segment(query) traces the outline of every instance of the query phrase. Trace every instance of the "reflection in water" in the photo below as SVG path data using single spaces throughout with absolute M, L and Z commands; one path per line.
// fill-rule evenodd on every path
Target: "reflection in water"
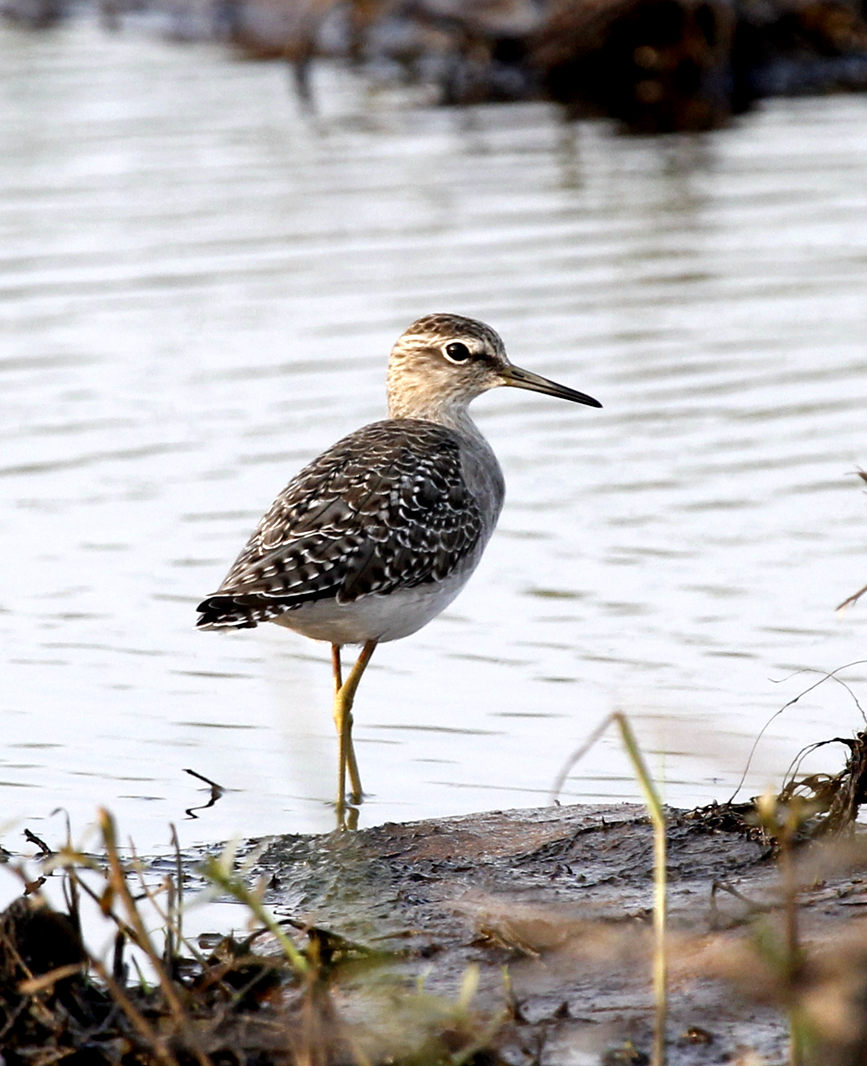
M 356 709 L 357 746 L 374 794 L 363 806 L 363 822 L 543 803 L 565 757 L 612 708 L 630 712 L 670 803 L 690 804 L 729 794 L 761 723 L 823 670 L 860 658 L 865 611 L 832 612 L 863 574 L 864 502 L 852 473 L 864 457 L 867 230 L 867 158 L 857 97 L 777 102 L 732 129 L 698 139 L 616 139 L 602 123 L 566 127 L 543 105 L 423 112 L 394 97 L 381 101 L 325 67 L 317 73 L 318 119 L 298 116 L 280 65 L 230 64 L 206 47 L 179 50 L 138 38 L 109 39 L 80 22 L 36 38 L 0 30 L 6 66 L 0 105 L 14 148 L 0 158 L 2 196 L 0 401 L 3 579 L 0 626 L 4 652 L 2 790 L 6 814 L 50 836 L 47 813 L 62 804 L 81 827 L 104 802 L 143 850 L 168 840 L 167 823 L 201 798 L 184 767 L 224 784 L 225 796 L 186 832 L 196 839 L 330 827 L 334 746 L 328 696 L 328 650 L 276 629 L 207 639 L 193 630 L 195 602 L 222 577 L 224 562 L 292 472 L 348 430 L 382 416 L 385 356 L 396 335 L 422 312 L 452 310 L 491 321 L 518 362 L 555 379 L 578 382 L 606 405 L 591 421 L 551 403 L 491 394 L 473 408 L 504 467 L 509 491 L 500 527 L 467 593 L 439 620 L 410 640 L 381 648 Z M 855 728 L 861 717 L 842 687 L 822 685 L 775 722 L 759 749 L 747 787 L 760 790 L 804 743 Z M 566 784 L 567 799 L 638 798 L 615 737 L 606 738 Z
M 196 819 L 200 816 L 195 812 L 209 810 L 218 802 L 223 795 L 225 790 L 217 783 L 189 768 L 185 768 L 183 772 L 205 783 L 209 788 L 209 796 L 206 802 L 191 806 L 185 809 L 185 813 L 188 818 Z

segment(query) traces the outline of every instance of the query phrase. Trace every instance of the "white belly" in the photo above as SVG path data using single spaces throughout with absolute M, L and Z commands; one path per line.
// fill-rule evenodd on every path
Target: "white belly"
M 342 605 L 332 600 L 314 602 L 286 612 L 273 620 L 277 624 L 284 626 L 312 639 L 327 641 L 333 644 L 360 644 L 370 640 L 385 642 L 403 638 L 419 630 L 444 609 L 458 594 L 470 576 L 471 571 L 465 571 L 451 577 L 441 584 L 425 584 L 414 588 L 398 590 L 385 595 L 369 595 L 355 602 Z

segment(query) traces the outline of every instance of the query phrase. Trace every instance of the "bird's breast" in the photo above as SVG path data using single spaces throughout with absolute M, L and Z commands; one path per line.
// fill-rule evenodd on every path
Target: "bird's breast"
M 385 642 L 400 639 L 415 633 L 445 609 L 459 593 L 475 568 L 478 558 L 468 561 L 469 565 L 440 582 L 424 584 L 409 588 L 399 588 L 386 594 L 371 594 L 349 603 L 341 604 L 332 599 L 311 602 L 285 612 L 272 620 L 311 639 L 327 641 L 333 644 L 360 644 L 370 640 Z
M 482 516 L 484 528 L 483 541 L 486 543 L 497 522 L 503 504 L 505 492 L 504 478 L 498 460 L 487 442 L 479 434 L 475 439 L 471 438 L 461 444 L 461 466 L 465 488 L 473 498 Z

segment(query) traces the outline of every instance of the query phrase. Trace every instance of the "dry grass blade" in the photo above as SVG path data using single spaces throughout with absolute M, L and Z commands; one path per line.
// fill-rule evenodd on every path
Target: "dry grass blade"
M 617 725 L 646 803 L 653 827 L 654 839 L 654 897 L 653 916 L 655 943 L 653 962 L 653 978 L 655 1013 L 652 1062 L 653 1066 L 665 1066 L 666 1056 L 665 1034 L 667 1013 L 666 907 L 667 899 L 666 824 L 664 810 L 627 716 L 621 712 L 615 712 L 605 718 L 584 744 L 571 755 L 558 775 L 553 791 L 554 800 L 559 795 L 568 774 L 577 762 L 595 743 L 612 722 Z
M 99 810 L 99 820 L 107 855 L 108 869 L 107 894 L 121 900 L 125 909 L 129 926 L 134 932 L 136 944 L 146 955 L 157 977 L 163 995 L 179 1032 L 183 1037 L 199 1066 L 210 1066 L 209 1060 L 199 1045 L 197 1032 L 191 1024 L 172 979 L 163 966 L 161 954 L 157 951 L 147 931 L 139 909 L 129 889 L 125 873 L 118 852 L 114 820 L 104 808 Z
M 212 883 L 246 906 L 276 939 L 286 957 L 297 973 L 304 975 L 309 972 L 310 966 L 307 959 L 264 906 L 261 901 L 231 869 L 231 854 L 224 853 L 220 858 L 210 857 L 203 863 L 203 869 L 206 876 Z
M 861 596 L 867 593 L 867 583 L 862 588 L 842 601 L 834 610 L 841 611 L 853 605 L 859 600 Z M 861 469 L 855 472 L 863 481 L 867 482 L 867 472 Z

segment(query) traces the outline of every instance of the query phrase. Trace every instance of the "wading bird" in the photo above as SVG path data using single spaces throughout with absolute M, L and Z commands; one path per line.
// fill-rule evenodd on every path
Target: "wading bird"
M 456 597 L 476 567 L 498 519 L 504 496 L 504 478 L 494 453 L 468 414 L 468 404 L 481 393 L 499 386 L 516 387 L 599 408 L 598 400 L 511 364 L 499 334 L 482 322 L 452 314 L 431 314 L 414 322 L 393 345 L 388 366 L 388 418 L 354 431 L 307 465 L 275 499 L 217 591 L 199 603 L 199 629 L 244 628 L 270 621 L 331 644 L 339 754 L 337 806 L 341 822 L 346 806 L 346 778 L 348 772 L 352 803 L 362 802 L 362 787 L 352 740 L 352 706 L 358 684 L 377 644 L 409 636 L 435 617 Z M 342 676 L 341 647 L 361 644 L 361 651 L 346 680 Z

